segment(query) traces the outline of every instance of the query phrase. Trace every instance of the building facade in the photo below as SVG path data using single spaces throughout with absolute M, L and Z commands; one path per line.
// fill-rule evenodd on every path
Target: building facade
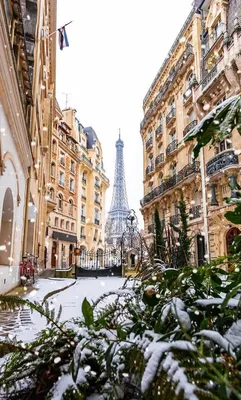
M 48 202 L 53 209 L 49 216 L 47 243 L 47 265 L 52 268 L 70 266 L 74 261 L 74 248 L 78 247 L 86 251 L 104 250 L 104 216 L 106 191 L 109 186 L 109 181 L 104 172 L 102 148 L 97 136 L 92 127 L 84 128 L 76 116 L 76 110 L 68 109 L 61 111 L 56 102 L 56 114 L 52 138 L 51 155 L 50 182 L 48 186 Z
M 56 44 L 55 35 L 49 39 L 49 33 L 56 30 L 56 1 L 33 0 L 29 1 L 25 0 L 21 1 L 6 0 L 1 2 L 0 13 L 0 49 L 1 53 L 0 70 L 0 193 L 0 293 L 6 292 L 18 284 L 19 280 L 19 265 L 23 256 L 27 251 L 43 260 L 45 252 L 45 236 L 47 205 L 45 190 L 49 177 L 48 147 L 50 143 L 52 112 L 51 104 L 55 89 L 55 50 Z
M 153 82 L 143 102 L 144 118 L 141 124 L 141 134 L 143 141 L 144 163 L 144 197 L 141 202 L 141 210 L 144 218 L 146 239 L 151 243 L 154 233 L 154 211 L 157 206 L 162 223 L 179 225 L 179 217 L 177 205 L 182 192 L 188 208 L 189 215 L 190 233 L 195 239 L 193 246 L 193 262 L 200 264 L 207 260 L 229 252 L 229 247 L 239 230 L 223 218 L 229 207 L 222 198 L 230 195 L 230 184 L 235 185 L 240 170 L 239 157 L 241 142 L 238 132 L 234 129 L 229 138 L 213 148 L 205 147 L 197 160 L 193 159 L 193 142 L 183 142 L 183 137 L 213 108 L 229 97 L 240 92 L 240 52 L 241 48 L 240 23 L 240 1 L 205 0 L 196 2 Z

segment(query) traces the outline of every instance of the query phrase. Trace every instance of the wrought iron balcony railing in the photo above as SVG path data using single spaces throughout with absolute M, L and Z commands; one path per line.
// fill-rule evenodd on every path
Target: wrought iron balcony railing
M 96 199 L 94 200 L 95 204 L 100 205 L 100 200 Z
M 183 137 L 187 135 L 187 133 L 191 131 L 197 124 L 197 120 L 194 120 L 188 124 L 185 128 L 183 132 Z
M 82 195 L 81 198 L 86 201 L 86 196 L 84 195 Z
M 179 214 L 175 214 L 175 215 L 170 216 L 170 224 L 174 225 L 178 225 L 179 223 L 180 218 Z
M 95 183 L 95 188 L 97 188 L 98 190 L 102 187 L 97 183 Z
M 85 222 L 86 221 L 86 217 L 83 215 L 81 215 L 81 222 Z
M 218 72 L 217 65 L 217 63 L 210 72 L 202 79 L 201 83 L 202 89 L 206 88 L 209 84 L 214 79 Z
M 238 165 L 239 163 L 238 155 L 234 154 L 234 150 L 226 150 L 217 155 L 209 161 L 207 162 L 206 167 L 206 173 L 208 176 L 213 175 L 219 172 L 224 168 L 234 165 Z
M 155 229 L 154 224 L 152 224 L 148 226 L 148 232 L 149 234 L 154 233 Z
M 164 153 L 160 153 L 156 158 L 155 161 L 155 165 L 156 167 L 164 162 Z
M 146 169 L 146 175 L 147 175 L 154 171 L 154 165 L 152 164 L 153 165 L 149 165 Z
M 81 234 L 80 236 L 82 239 L 86 239 L 86 235 L 85 234 Z
M 164 182 L 162 184 L 155 188 L 142 199 L 141 204 L 142 207 L 154 199 L 163 194 L 167 191 L 171 189 L 184 180 L 188 177 L 195 173 L 199 173 L 200 171 L 200 163 L 196 161 L 193 163 L 187 164 L 186 166 L 175 175 L 171 177 Z
M 150 148 L 152 146 L 153 142 L 153 138 L 151 137 L 147 140 L 146 145 L 146 149 Z
M 156 136 L 157 137 L 161 136 L 161 135 L 163 132 L 163 127 L 161 123 L 156 130 L 155 132 Z
M 86 186 L 87 180 L 84 178 L 82 178 L 82 184 L 83 182 Z
M 167 146 L 166 151 L 166 155 L 168 155 L 172 152 L 176 150 L 178 146 L 178 140 L 174 139 L 176 140 L 174 140 Z
M 167 114 L 166 119 L 166 123 L 167 125 L 173 120 L 176 118 L 176 109 L 174 108 L 172 108 L 170 112 Z
M 191 208 L 190 208 L 189 212 L 189 216 L 190 220 L 193 220 L 201 217 L 201 205 L 196 205 L 198 206 L 195 206 Z

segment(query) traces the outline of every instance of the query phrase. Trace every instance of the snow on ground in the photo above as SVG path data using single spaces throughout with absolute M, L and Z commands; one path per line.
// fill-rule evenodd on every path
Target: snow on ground
M 52 297 L 47 300 L 51 307 L 55 308 L 57 314 L 60 304 L 63 308 L 60 320 L 65 321 L 75 317 L 81 316 L 81 309 L 82 303 L 85 297 L 91 302 L 91 300 L 95 300 L 103 294 L 107 292 L 119 289 L 126 280 L 122 278 L 118 278 L 110 277 L 108 278 L 89 278 L 77 280 L 75 284 L 63 291 L 52 296 Z M 48 293 L 70 285 L 73 283 L 73 279 L 60 279 L 39 279 L 35 285 L 33 285 L 33 290 L 23 297 L 33 301 L 41 302 Z M 31 341 L 34 337 L 42 328 L 46 327 L 46 319 L 34 311 L 31 315 L 32 325 L 25 325 L 20 327 L 11 333 L 16 336 L 18 340 Z

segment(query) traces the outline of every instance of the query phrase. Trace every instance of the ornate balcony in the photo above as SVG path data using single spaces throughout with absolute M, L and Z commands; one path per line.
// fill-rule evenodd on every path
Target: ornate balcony
M 155 165 L 156 167 L 163 163 L 164 161 L 164 153 L 160 153 L 156 158 L 155 161 Z
M 160 125 L 159 126 L 156 130 L 155 132 L 156 138 L 159 138 L 163 132 L 163 128 L 162 124 Z
M 239 165 L 239 161 L 238 157 L 239 156 L 234 153 L 234 150 L 226 150 L 221 153 L 220 153 L 206 163 L 206 174 L 209 176 L 214 175 L 218 173 L 223 169 L 234 165 Z
M 166 151 L 166 156 L 167 156 L 171 153 L 177 149 L 178 145 L 178 140 L 174 140 L 167 146 Z
M 180 218 L 179 214 L 175 214 L 175 215 L 170 216 L 170 224 L 174 225 L 178 225 L 179 223 Z
M 194 120 L 188 124 L 185 128 L 183 132 L 183 136 L 184 138 L 187 134 L 188 133 L 197 125 L 197 120 Z
M 195 206 L 191 208 L 190 208 L 189 212 L 189 216 L 190 220 L 193 220 L 201 217 L 201 205 L 196 205 L 198 206 Z
M 81 222 L 85 222 L 86 221 L 86 217 L 83 215 L 81 215 Z
M 153 138 L 151 137 L 147 140 L 146 145 L 146 149 L 149 149 L 153 144 Z
M 176 118 L 176 109 L 174 108 L 172 108 L 170 112 L 167 114 L 166 119 L 166 124 L 167 126 L 171 124 Z
M 146 175 L 148 175 L 154 171 L 154 165 L 152 164 L 153 165 L 149 165 L 146 169 Z
M 152 234 L 151 233 L 153 234 L 155 230 L 154 224 L 152 224 L 148 226 L 148 234 Z
M 149 203 L 149 202 L 163 194 L 169 190 L 173 189 L 176 185 L 178 185 L 183 181 L 188 178 L 191 179 L 192 174 L 199 173 L 200 171 L 200 163 L 196 161 L 195 162 L 191 164 L 187 164 L 184 168 L 177 173 L 177 175 L 172 176 L 160 185 L 152 190 L 152 191 L 145 196 L 141 202 L 142 207 Z
M 217 63 L 212 70 L 202 79 L 201 83 L 202 89 L 204 89 L 211 83 L 218 73 Z

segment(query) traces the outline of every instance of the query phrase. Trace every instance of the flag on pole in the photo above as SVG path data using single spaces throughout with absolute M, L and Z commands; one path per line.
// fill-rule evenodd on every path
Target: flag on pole
M 62 27 L 58 29 L 59 35 L 59 42 L 60 50 L 63 50 L 64 47 L 68 47 L 69 45 L 68 39 L 67 36 L 65 27 L 67 24 Z

